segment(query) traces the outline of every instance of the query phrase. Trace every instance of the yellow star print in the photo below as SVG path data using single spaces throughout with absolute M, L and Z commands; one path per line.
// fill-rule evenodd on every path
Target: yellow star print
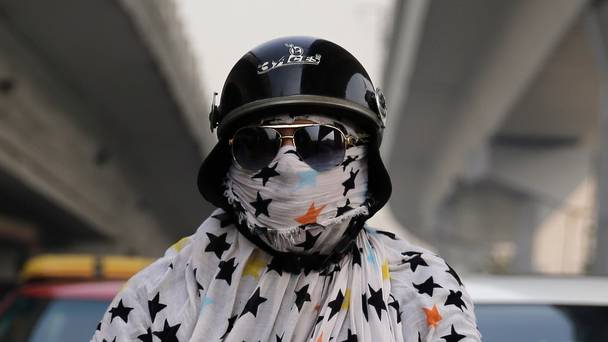
M 267 264 L 267 260 L 259 256 L 257 250 L 248 260 L 246 265 L 245 265 L 243 273 L 243 277 L 249 275 L 253 276 L 257 279 L 259 279 L 260 274 Z
M 179 252 L 189 243 L 189 237 L 184 237 L 172 245 L 171 248 L 175 249 L 178 253 Z
M 385 259 L 383 264 L 382 265 L 382 272 L 383 280 L 389 279 L 390 277 L 390 273 L 389 268 L 388 261 L 389 260 Z
M 343 310 L 347 310 L 349 307 L 350 300 L 350 296 L 351 292 L 349 288 L 346 288 L 345 293 L 344 299 L 341 308 Z

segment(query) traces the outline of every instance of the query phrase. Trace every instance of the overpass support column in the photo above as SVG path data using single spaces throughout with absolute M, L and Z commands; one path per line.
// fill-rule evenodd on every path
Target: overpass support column
M 442 207 L 438 236 L 440 240 L 438 246 L 446 258 L 455 264 L 457 268 L 475 272 L 485 271 L 526 274 L 533 272 L 532 257 L 535 230 L 542 217 L 542 207 L 536 199 L 526 194 L 489 181 L 459 187 Z M 467 252 L 462 254 L 462 246 L 466 247 Z
M 606 49 L 608 46 L 608 3 L 602 2 L 595 6 L 590 7 L 588 14 L 588 25 L 594 47 L 596 54 L 596 61 L 600 76 L 599 111 L 596 178 L 597 182 L 596 202 L 597 218 L 596 239 L 595 254 L 592 258 L 591 267 L 591 273 L 598 275 L 608 275 L 608 55 Z

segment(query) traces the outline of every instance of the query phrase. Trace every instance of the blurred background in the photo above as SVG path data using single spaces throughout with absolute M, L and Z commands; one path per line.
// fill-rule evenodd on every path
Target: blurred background
M 310 1 L 90 0 L 0 0 L 0 278 L 3 283 L 15 282 L 23 262 L 32 255 L 49 252 L 159 256 L 174 241 L 193 232 L 212 209 L 198 194 L 195 182 L 199 164 L 215 143 L 207 118 L 212 92 L 219 91 L 233 63 L 251 48 L 274 37 L 297 34 L 319 36 L 338 43 L 356 55 L 388 97 L 389 119 L 382 152 L 393 179 L 394 191 L 390 204 L 373 221 L 372 226 L 393 230 L 436 251 L 463 273 L 608 275 L 608 111 L 607 80 L 608 5 L 602 1 L 564 0 L 509 1 L 363 0 Z

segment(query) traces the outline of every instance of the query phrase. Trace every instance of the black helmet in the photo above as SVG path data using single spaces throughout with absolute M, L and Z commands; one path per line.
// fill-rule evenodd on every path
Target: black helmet
M 232 161 L 228 140 L 237 128 L 275 114 L 286 113 L 313 113 L 326 115 L 350 122 L 367 131 L 373 141 L 369 151 L 369 174 L 368 189 L 372 214 L 381 208 L 390 197 L 391 185 L 389 176 L 380 158 L 378 149 L 381 143 L 386 115 L 385 99 L 380 89 L 375 89 L 368 74 L 355 57 L 338 45 L 329 41 L 312 37 L 286 37 L 273 40 L 256 47 L 244 55 L 231 70 L 224 85 L 218 107 L 215 103 L 215 96 L 209 116 L 212 130 L 217 127 L 218 143 L 202 164 L 198 176 L 198 187 L 203 197 L 216 206 L 224 208 L 228 206 L 224 195 L 223 180 Z

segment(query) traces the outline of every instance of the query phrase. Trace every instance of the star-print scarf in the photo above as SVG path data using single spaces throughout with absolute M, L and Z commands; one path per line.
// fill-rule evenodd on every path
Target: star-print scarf
M 348 227 L 350 220 L 354 217 L 368 214 L 368 209 L 365 205 L 367 189 L 367 161 L 364 146 L 358 146 L 347 149 L 347 155 L 341 166 L 319 173 L 298 158 L 293 146 L 285 145 L 278 152 L 274 160 L 260 171 L 248 171 L 234 165 L 230 168 L 226 183 L 226 196 L 235 209 L 242 224 L 246 224 L 250 230 L 276 251 L 309 254 L 313 253 L 328 254 L 334 247 Z
M 357 235 L 353 251 L 323 270 L 297 273 L 284 272 L 273 257 L 260 249 L 237 230 L 230 214 L 218 209 L 190 236 L 182 239 L 168 249 L 165 255 L 131 279 L 114 299 L 98 326 L 92 339 L 96 342 L 178 342 L 223 341 L 227 342 L 290 341 L 303 342 L 383 342 L 388 341 L 423 342 L 479 342 L 480 337 L 476 327 L 473 305 L 457 273 L 438 256 L 397 237 L 392 233 L 366 227 Z

